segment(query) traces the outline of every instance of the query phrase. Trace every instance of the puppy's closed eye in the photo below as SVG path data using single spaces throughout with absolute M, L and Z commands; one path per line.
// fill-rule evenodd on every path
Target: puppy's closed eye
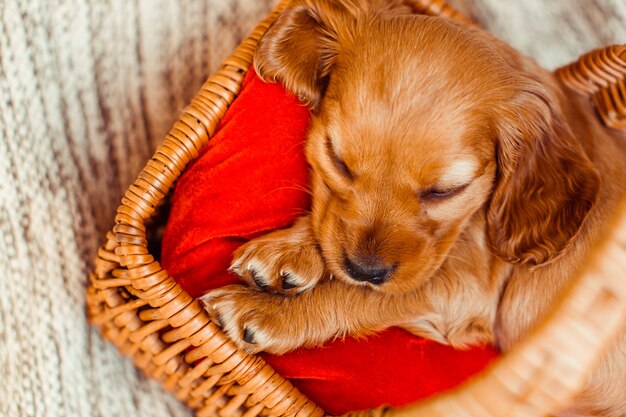
M 461 159 L 450 164 L 434 186 L 420 190 L 418 194 L 420 198 L 423 202 L 440 202 L 460 194 L 473 182 L 476 177 L 478 166 L 476 161 L 468 159 Z
M 346 163 L 338 154 L 332 143 L 331 137 L 327 136 L 326 139 L 326 145 L 329 157 L 331 160 L 333 165 L 340 174 L 344 177 L 349 180 L 354 180 L 355 176 Z
M 432 187 L 419 192 L 419 196 L 422 201 L 431 202 L 442 201 L 459 194 L 466 189 L 469 185 L 469 183 L 463 185 L 450 188 L 444 188 Z

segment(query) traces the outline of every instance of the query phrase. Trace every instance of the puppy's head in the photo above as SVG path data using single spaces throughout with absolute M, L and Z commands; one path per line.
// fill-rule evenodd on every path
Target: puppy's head
M 314 232 L 330 270 L 337 278 L 391 292 L 406 291 L 417 287 L 440 267 L 469 220 L 479 209 L 488 210 L 489 233 L 495 253 L 509 261 L 542 264 L 557 256 L 570 243 L 594 201 L 598 183 L 597 174 L 567 127 L 559 110 L 558 101 L 508 48 L 479 31 L 446 20 L 414 15 L 401 1 L 389 2 L 346 0 L 300 1 L 287 10 L 262 39 L 256 58 L 256 69 L 264 79 L 279 81 L 309 105 L 313 114 L 307 145 L 307 158 L 311 165 L 314 197 L 312 211 Z

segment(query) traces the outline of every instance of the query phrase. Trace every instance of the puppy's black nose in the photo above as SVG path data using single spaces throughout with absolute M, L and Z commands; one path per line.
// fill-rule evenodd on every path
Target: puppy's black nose
M 388 265 L 378 258 L 371 256 L 351 258 L 344 254 L 344 261 L 346 270 L 349 276 L 357 281 L 371 283 L 375 285 L 379 285 L 385 282 L 397 267 L 396 265 Z

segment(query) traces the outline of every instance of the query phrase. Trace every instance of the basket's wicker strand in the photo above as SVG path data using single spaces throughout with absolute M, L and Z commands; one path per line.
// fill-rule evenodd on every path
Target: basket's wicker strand
M 616 45 L 592 51 L 580 57 L 578 61 L 556 70 L 556 75 L 571 89 L 589 95 L 600 117 L 606 126 L 621 130 L 626 130 L 626 45 Z
M 161 382 L 191 407 L 198 410 L 197 416 L 220 415 L 224 416 L 291 415 L 318 417 L 325 413 L 300 393 L 287 381 L 278 375 L 261 359 L 237 349 L 208 317 L 199 303 L 184 292 L 147 250 L 146 224 L 186 166 L 209 140 L 227 109 L 237 95 L 244 77 L 250 66 L 257 41 L 288 2 L 283 1 L 267 19 L 261 23 L 214 75 L 203 85 L 199 93 L 184 111 L 152 158 L 125 194 L 117 213 L 115 227 L 107 235 L 107 241 L 99 251 L 88 294 L 88 310 L 91 321 L 100 327 L 103 335 L 117 345 L 122 353 L 131 356 L 136 366 Z
M 116 226 L 106 236 L 106 242 L 98 252 L 87 300 L 90 319 L 124 354 L 131 356 L 136 366 L 162 383 L 202 416 L 241 416 L 290 415 L 319 417 L 325 413 L 300 393 L 261 359 L 237 349 L 208 317 L 197 301 L 184 292 L 147 250 L 146 224 L 184 169 L 214 133 L 227 108 L 237 95 L 252 58 L 258 39 L 289 1 L 283 0 L 276 9 L 224 63 L 223 67 L 206 82 L 124 196 L 116 217 Z M 482 416 L 542 416 L 565 402 L 580 385 L 583 373 L 624 316 L 626 289 L 617 277 L 626 267 L 626 220 L 622 222 L 599 260 L 603 261 L 591 267 L 553 319 L 519 349 L 506 357 L 490 372 L 459 390 L 418 405 L 397 409 L 382 408 L 362 413 L 366 415 Z M 440 0 L 410 0 L 421 13 L 439 15 L 470 23 L 468 19 Z M 573 80 L 587 87 L 590 94 L 597 94 L 604 86 L 601 81 L 587 84 L 585 79 L 597 74 L 587 72 Z M 622 58 L 607 65 L 614 70 L 623 68 L 623 49 L 617 49 L 613 56 Z M 610 102 L 622 112 L 625 94 L 622 81 L 619 99 Z M 605 69 L 616 80 L 625 78 Z
M 590 369 L 626 324 L 626 281 L 623 276 L 626 269 L 626 199 L 622 204 L 616 222 L 612 225 L 610 235 L 603 238 L 576 282 L 547 321 L 513 351 L 497 362 L 490 370 L 455 390 L 424 402 L 400 408 L 380 408 L 376 410 L 349 414 L 349 417 L 375 416 L 380 417 L 539 417 L 551 415 L 566 406 L 581 388 L 589 374 Z
M 410 2 L 416 10 L 418 12 L 427 15 L 444 17 L 462 22 L 468 24 L 475 24 L 472 20 L 467 17 L 446 3 L 446 0 L 411 0 Z

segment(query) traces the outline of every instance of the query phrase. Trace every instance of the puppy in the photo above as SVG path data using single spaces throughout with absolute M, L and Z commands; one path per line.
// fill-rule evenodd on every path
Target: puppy
M 250 351 L 281 353 L 302 346 L 314 346 L 343 335 L 364 335 L 392 326 L 460 348 L 482 343 L 494 343 L 505 351 L 531 330 L 544 315 L 581 266 L 595 237 L 600 233 L 625 191 L 626 136 L 602 127 L 586 99 L 570 92 L 551 74 L 482 30 L 445 19 L 415 15 L 408 1 L 302 0 L 292 3 L 261 40 L 256 56 L 256 70 L 265 80 L 279 82 L 309 106 L 313 114 L 305 152 L 311 168 L 312 211 L 290 227 L 250 241 L 235 252 L 232 267 L 250 286 L 229 286 L 203 296 L 209 313 L 240 346 Z M 626 416 L 626 339 L 624 335 L 598 368 L 568 415 Z

